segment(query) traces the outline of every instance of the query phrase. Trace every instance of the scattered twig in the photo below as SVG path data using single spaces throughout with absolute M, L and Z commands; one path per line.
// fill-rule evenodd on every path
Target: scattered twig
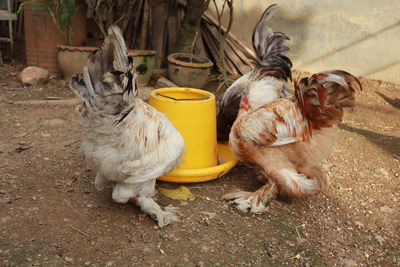
M 0 102 L 3 102 L 9 104 L 14 104 L 14 102 L 6 98 L 2 97 L 0 97 Z
M 145 240 L 145 236 L 143 232 L 142 235 L 142 242 L 145 243 L 153 243 L 151 241 L 147 241 Z
M 74 105 L 79 104 L 80 100 L 76 98 L 70 98 L 72 99 L 54 100 L 32 100 L 20 101 L 14 102 L 14 104 L 21 105 Z
M 64 142 L 64 147 L 69 147 L 80 142 L 79 138 L 78 140 L 75 140 Z
M 298 230 L 298 228 L 305 228 L 305 224 L 303 224 L 299 226 L 295 226 L 295 230 L 299 238 L 302 238 Z
M 66 185 L 67 187 L 71 187 L 73 183 L 77 181 L 77 177 L 74 178 L 69 181 L 65 183 L 67 184 Z
M 159 250 L 159 251 L 162 255 L 167 256 L 163 249 L 161 249 L 161 247 L 162 241 L 160 241 L 157 246 L 157 247 Z
M 26 150 L 32 148 L 32 146 L 21 146 L 17 147 L 14 151 L 14 152 L 18 153 L 22 153 L 21 152 Z
M 70 228 L 83 235 L 87 237 L 89 236 L 89 234 L 78 229 L 70 225 L 69 226 Z
M 44 99 L 49 100 L 63 100 L 68 99 L 64 97 L 52 96 L 48 96 Z
M 38 125 L 29 131 L 32 133 L 34 133 L 40 129 L 42 125 L 40 124 L 38 124 Z

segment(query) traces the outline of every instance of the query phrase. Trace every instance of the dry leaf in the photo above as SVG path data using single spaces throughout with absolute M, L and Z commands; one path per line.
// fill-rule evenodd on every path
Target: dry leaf
M 194 200 L 195 198 L 195 197 L 188 188 L 184 186 L 180 186 L 179 188 L 173 189 L 159 188 L 160 193 L 161 193 L 167 197 L 172 199 L 179 200 Z

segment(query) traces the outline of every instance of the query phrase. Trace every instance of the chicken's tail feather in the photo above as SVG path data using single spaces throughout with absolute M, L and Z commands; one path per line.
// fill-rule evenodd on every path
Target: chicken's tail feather
M 302 110 L 303 114 L 309 122 L 312 129 L 318 130 L 324 127 L 331 127 L 336 123 L 342 120 L 343 114 L 343 108 L 355 106 L 355 100 L 354 96 L 356 92 L 362 90 L 362 85 L 356 77 L 349 73 L 342 70 L 331 70 L 313 74 L 312 76 L 301 79 L 299 83 L 295 82 L 296 96 Z
M 136 78 L 133 67 L 133 61 L 127 57 L 127 48 L 120 29 L 116 26 L 111 26 L 108 30 L 108 34 L 101 49 L 90 55 L 82 74 L 75 74 L 71 79 L 70 86 L 77 96 L 83 100 L 84 106 L 89 111 L 101 112 L 112 115 L 123 114 L 125 110 L 130 109 L 132 97 L 132 93 L 137 90 L 136 82 Z
M 289 51 L 289 47 L 287 45 L 287 41 L 291 39 L 284 34 L 279 32 L 274 32 L 271 28 L 267 23 L 268 21 L 278 9 L 278 5 L 274 4 L 266 9 L 259 20 L 254 29 L 252 37 L 253 47 L 256 53 L 258 60 L 258 66 L 271 68 L 282 71 L 282 76 L 285 80 L 290 79 L 291 81 L 292 77 L 291 72 L 292 64 L 291 60 L 287 56 L 287 52 Z

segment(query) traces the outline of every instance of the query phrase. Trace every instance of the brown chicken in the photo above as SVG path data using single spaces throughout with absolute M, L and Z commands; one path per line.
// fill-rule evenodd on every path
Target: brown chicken
M 291 197 L 301 197 L 321 191 L 327 185 L 327 178 L 317 164 L 326 157 L 332 147 L 334 133 L 331 127 L 343 118 L 343 108 L 355 106 L 354 93 L 363 89 L 360 83 L 353 75 L 341 70 L 333 70 L 315 74 L 308 78 L 303 78 L 299 83 L 295 83 L 295 97 L 282 98 L 255 108 L 249 101 L 248 97 L 243 98 L 237 118 L 232 127 L 229 138 L 230 147 L 237 158 L 243 162 L 258 167 L 262 174 L 260 181 L 265 184 L 255 192 L 237 191 L 223 195 L 224 199 L 233 201 L 239 210 L 260 213 L 265 210 L 265 204 L 272 198 L 278 194 L 285 194 Z

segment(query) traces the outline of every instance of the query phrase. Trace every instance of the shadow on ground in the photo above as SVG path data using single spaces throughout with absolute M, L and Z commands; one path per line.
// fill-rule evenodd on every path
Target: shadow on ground
M 377 92 L 375 93 L 382 97 L 385 101 L 394 107 L 398 109 L 400 109 L 400 98 L 393 98 L 393 99 L 379 92 Z
M 372 131 L 358 128 L 350 126 L 346 124 L 341 123 L 337 125 L 341 129 L 352 132 L 356 133 L 363 136 L 378 146 L 387 151 L 398 157 L 400 157 L 400 137 L 399 137 L 377 133 Z

